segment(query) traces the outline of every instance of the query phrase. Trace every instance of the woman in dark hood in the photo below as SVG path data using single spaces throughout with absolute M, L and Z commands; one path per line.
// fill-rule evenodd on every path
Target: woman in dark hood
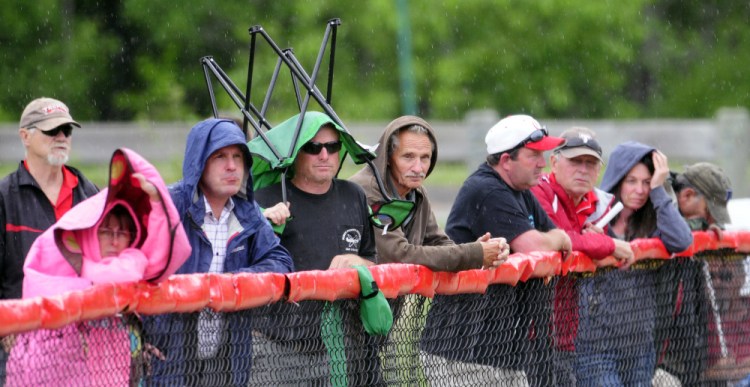
M 626 271 L 633 262 L 622 262 L 619 270 L 605 269 L 595 276 L 583 279 L 579 284 L 579 334 L 576 340 L 577 360 L 576 379 L 582 385 L 650 385 L 656 366 L 656 356 L 654 340 L 656 305 L 655 296 L 655 270 L 634 268 Z M 623 209 L 609 224 L 609 233 L 612 237 L 628 241 L 638 238 L 659 238 L 670 253 L 685 251 L 692 243 L 692 233 L 672 202 L 663 185 L 669 175 L 667 157 L 655 148 L 636 142 L 630 141 L 617 146 L 611 155 L 602 180 L 601 188 L 615 196 L 615 200 L 623 203 Z

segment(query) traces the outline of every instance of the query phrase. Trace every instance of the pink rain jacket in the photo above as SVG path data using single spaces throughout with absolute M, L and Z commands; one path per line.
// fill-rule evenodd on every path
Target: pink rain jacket
M 162 179 L 155 168 L 139 155 L 131 150 L 123 148 L 115 151 L 110 164 L 110 180 L 107 188 L 74 207 L 35 241 L 30 250 L 24 265 L 23 298 L 52 296 L 71 291 L 86 289 L 96 284 L 140 281 L 159 282 L 175 272 L 190 255 L 191 249 L 178 214 Z M 57 330 L 39 330 L 19 336 L 8 361 L 8 385 L 62 385 L 74 380 L 81 385 L 128 385 L 131 372 L 131 354 L 134 358 L 140 350 L 139 332 L 124 322 L 122 317 L 111 317 L 100 320 L 75 323 Z M 107 212 L 117 204 L 122 204 L 128 209 L 137 227 L 133 244 L 115 257 L 101 257 L 97 235 L 97 229 Z M 157 188 L 162 202 L 152 202 L 132 174 L 140 173 Z

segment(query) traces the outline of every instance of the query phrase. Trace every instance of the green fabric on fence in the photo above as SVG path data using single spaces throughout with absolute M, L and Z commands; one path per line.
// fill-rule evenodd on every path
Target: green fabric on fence
M 389 305 L 382 292 L 380 292 L 374 279 L 368 268 L 363 265 L 355 265 L 354 267 L 358 272 L 361 286 L 360 303 L 360 316 L 364 327 L 367 333 L 371 335 L 387 335 L 393 324 L 393 315 Z
M 335 303 L 327 302 L 324 307 L 321 318 L 321 335 L 330 359 L 329 364 L 331 379 L 331 384 L 335 387 L 348 385 L 347 374 L 347 367 L 344 340 L 343 321 L 339 306 Z

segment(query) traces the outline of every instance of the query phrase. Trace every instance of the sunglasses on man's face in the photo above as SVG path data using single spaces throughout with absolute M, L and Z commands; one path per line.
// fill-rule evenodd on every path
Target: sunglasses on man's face
M 51 137 L 55 137 L 61 132 L 63 133 L 65 137 L 70 137 L 72 133 L 73 129 L 73 125 L 62 125 L 47 131 L 41 131 L 46 135 Z
M 342 146 L 341 141 L 335 141 L 324 143 L 310 141 L 304 144 L 300 149 L 300 150 L 308 154 L 315 155 L 319 155 L 324 147 L 329 154 L 337 153 L 341 150 Z

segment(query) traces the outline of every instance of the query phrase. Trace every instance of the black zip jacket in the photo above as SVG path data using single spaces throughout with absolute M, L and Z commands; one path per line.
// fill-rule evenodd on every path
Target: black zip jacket
M 0 300 L 21 298 L 22 293 L 23 267 L 26 255 L 35 239 L 56 221 L 54 208 L 38 184 L 21 162 L 17 170 L 0 180 Z M 98 192 L 98 188 L 91 182 L 83 176 L 81 172 L 74 168 L 66 166 L 78 179 L 78 184 L 73 190 L 73 206 Z

